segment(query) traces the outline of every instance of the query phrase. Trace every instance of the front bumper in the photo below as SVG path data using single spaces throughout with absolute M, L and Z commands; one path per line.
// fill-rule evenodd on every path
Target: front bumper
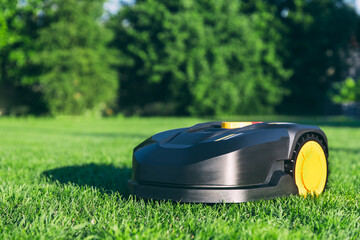
M 138 198 L 161 200 L 169 200 L 177 202 L 192 203 L 220 203 L 224 202 L 229 203 L 235 203 L 252 201 L 264 199 L 268 199 L 296 194 L 298 194 L 298 190 L 292 177 L 286 173 L 278 171 L 279 172 L 275 172 L 269 184 L 261 185 L 260 186 L 241 188 L 231 187 L 190 187 L 168 186 L 164 186 L 140 183 L 129 180 L 129 185 L 130 193 Z

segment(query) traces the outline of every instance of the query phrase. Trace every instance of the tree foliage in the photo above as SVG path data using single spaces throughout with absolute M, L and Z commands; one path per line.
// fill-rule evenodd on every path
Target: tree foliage
M 284 51 L 282 56 L 284 64 L 287 68 L 292 69 L 294 73 L 288 82 L 283 86 L 291 90 L 291 95 L 285 97 L 284 101 L 279 110 L 286 113 L 301 114 L 322 114 L 325 105 L 329 103 L 328 91 L 334 82 L 342 80 L 346 77 L 346 71 L 348 67 L 346 58 L 351 48 L 351 40 L 356 41 L 356 33 L 358 26 L 359 18 L 353 8 L 341 0 L 329 0 L 307 1 L 296 0 L 298 1 L 283 1 L 278 6 L 278 14 L 281 18 L 283 24 L 287 29 L 284 35 L 283 44 Z
M 260 11 L 246 14 L 240 1 L 194 1 L 190 0 L 174 2 L 168 1 L 150 1 L 137 1 L 135 5 L 126 8 L 113 18 L 111 26 L 117 35 L 114 44 L 124 53 L 126 60 L 120 69 L 122 84 L 120 99 L 123 107 L 140 109 L 152 102 L 161 102 L 165 105 L 173 102 L 177 112 L 199 115 L 259 113 L 271 112 L 274 106 L 280 102 L 285 92 L 281 83 L 289 77 L 289 72 L 283 67 L 276 50 L 278 37 L 274 42 L 272 35 L 279 35 L 275 28 L 270 34 L 263 30 L 268 23 L 274 23 L 274 29 L 279 22 L 270 14 L 264 13 L 272 10 L 263 2 L 257 5 Z
M 0 103 L 0 112 L 7 111 L 12 114 L 39 113 L 45 111 L 45 107 L 40 94 L 33 91 L 32 86 L 23 86 L 22 79 L 34 73 L 38 70 L 29 63 L 30 56 L 36 54 L 35 44 L 39 27 L 39 11 L 41 4 L 41 0 L 28 0 L 25 5 L 17 1 L 7 0 L 0 0 L 0 7 L 1 11 L 0 18 Z
M 348 77 L 343 81 L 334 83 L 334 91 L 331 95 L 333 101 L 337 103 L 343 104 L 350 103 L 355 103 L 360 101 L 360 81 L 358 80 L 356 81 L 352 78 Z
M 40 74 L 31 78 L 23 79 L 26 84 L 39 84 L 39 87 L 43 92 L 51 114 L 77 114 L 82 112 L 87 109 L 93 109 L 99 105 L 111 102 L 115 97 L 117 86 L 117 74 L 112 68 L 112 64 L 115 64 L 114 59 L 116 55 L 106 47 L 111 38 L 111 33 L 102 26 L 99 20 L 103 12 L 102 7 L 103 1 L 90 2 L 88 1 L 66 0 L 55 0 L 51 1 L 47 1 L 43 8 L 44 14 L 44 19 L 42 19 L 47 26 L 41 29 L 37 41 L 38 52 L 32 59 L 35 65 L 41 68 Z
M 0 114 L 4 109 L 9 113 L 20 113 L 81 114 L 90 109 L 104 109 L 116 102 L 113 107 L 126 114 L 152 115 L 156 114 L 199 115 L 259 114 L 274 112 L 300 114 L 309 113 L 321 114 L 330 101 L 329 89 L 337 82 L 346 78 L 347 54 L 355 48 L 359 50 L 360 25 L 359 17 L 346 0 L 293 1 L 287 0 L 254 1 L 246 0 L 138 0 L 129 5 L 122 5 L 118 13 L 108 19 L 104 16 L 103 5 L 106 0 L 95 1 L 81 0 L 0 0 Z
M 113 67 L 116 62 L 117 51 L 106 46 L 112 37 L 111 32 L 105 28 L 100 20 L 103 13 L 103 1 L 50 0 L 46 1 L 32 0 L 21 4 L 14 1 L 8 1 L 8 11 L 13 10 L 6 21 L 9 31 L 5 33 L 8 39 L 5 45 L 1 50 L 1 68 L 3 88 L 12 90 L 22 97 L 25 88 L 31 94 L 25 100 L 31 98 L 36 95 L 41 97 L 41 103 L 51 115 L 66 114 L 80 114 L 89 109 L 100 108 L 112 103 L 116 96 L 118 81 L 117 74 Z

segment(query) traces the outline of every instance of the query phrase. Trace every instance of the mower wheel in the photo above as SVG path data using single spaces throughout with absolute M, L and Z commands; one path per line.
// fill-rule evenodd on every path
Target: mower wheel
M 324 191 L 327 182 L 328 174 L 328 163 L 327 159 L 326 148 L 322 140 L 315 134 L 308 133 L 300 138 L 295 149 L 294 155 L 295 165 L 293 170 L 294 174 L 295 182 L 298 188 L 299 195 L 306 197 L 309 194 L 318 196 L 320 194 Z

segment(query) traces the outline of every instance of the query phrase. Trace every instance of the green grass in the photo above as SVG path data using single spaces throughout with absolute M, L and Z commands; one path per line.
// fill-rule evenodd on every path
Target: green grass
M 127 239 L 131 238 L 148 239 L 236 239 L 240 238 L 271 239 L 296 238 L 301 239 L 360 239 L 360 122 L 341 119 L 289 119 L 310 123 L 319 123 L 329 138 L 331 174 L 327 191 L 319 197 L 309 197 L 305 199 L 295 196 L 272 200 L 235 204 L 219 204 L 215 205 L 191 204 L 137 200 L 130 196 L 127 189 L 127 181 L 131 175 L 131 157 L 133 147 L 149 136 L 159 131 L 178 127 L 189 126 L 203 120 L 187 118 L 132 118 L 94 119 L 72 118 L 46 119 L 22 119 L 0 118 L 0 239 L 27 239 L 112 238 Z M 279 120 L 288 120 L 285 116 Z

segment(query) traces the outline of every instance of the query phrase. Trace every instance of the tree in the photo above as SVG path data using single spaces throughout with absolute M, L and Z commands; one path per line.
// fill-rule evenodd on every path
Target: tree
M 334 82 L 343 80 L 346 76 L 344 73 L 348 67 L 345 60 L 350 48 L 350 39 L 355 36 L 358 28 L 359 17 L 356 13 L 354 9 L 343 0 L 320 0 L 316 1 L 274 1 L 273 6 L 277 6 L 279 18 L 286 28 L 284 35 L 282 56 L 283 62 L 285 67 L 293 70 L 293 74 L 289 81 L 285 83 L 285 87 L 291 90 L 291 94 L 285 97 L 283 102 L 279 108 L 280 112 L 298 114 L 324 114 L 324 108 L 330 101 L 328 92 Z
M 268 10 L 265 1 L 256 6 L 264 8 L 262 13 L 244 13 L 245 6 L 239 1 L 216 0 L 210 1 L 180 1 L 174 2 L 162 0 L 143 0 L 130 7 L 124 7 L 112 20 L 110 26 L 115 31 L 116 35 L 113 45 L 120 49 L 126 60 L 120 65 L 121 83 L 122 87 L 120 101 L 121 106 L 132 110 L 139 109 L 143 114 L 148 103 L 161 102 L 165 108 L 170 102 L 175 108 L 175 112 L 179 114 L 187 114 L 202 115 L 266 113 L 271 112 L 275 105 L 279 103 L 286 92 L 282 87 L 282 83 L 290 76 L 290 72 L 285 69 L 277 55 L 276 44 L 264 30 L 266 21 L 277 22 L 276 18 L 266 19 L 270 16 L 263 13 Z
M 100 20 L 103 12 L 103 1 L 53 0 L 45 1 L 42 9 L 41 20 L 43 27 L 39 31 L 39 36 L 34 44 L 36 45 L 37 51 L 31 58 L 33 65 L 39 69 L 37 73 L 29 76 L 22 79 L 22 83 L 35 86 L 42 92 L 50 113 L 54 115 L 61 114 L 79 114 L 88 109 L 103 108 L 115 99 L 117 90 L 117 74 L 113 67 L 116 62 L 116 51 L 106 47 L 112 36 L 110 32 L 105 28 Z
M 0 0 L 0 8 L 1 12 L 0 17 L 0 111 L 12 114 L 42 113 L 44 110 L 42 99 L 40 94 L 33 90 L 31 86 L 23 86 L 22 79 L 31 73 L 37 72 L 29 62 L 29 59 L 35 50 L 34 42 L 37 36 L 39 25 L 39 9 L 41 5 L 41 0 L 29 0 L 21 4 L 17 1 L 5 0 Z

